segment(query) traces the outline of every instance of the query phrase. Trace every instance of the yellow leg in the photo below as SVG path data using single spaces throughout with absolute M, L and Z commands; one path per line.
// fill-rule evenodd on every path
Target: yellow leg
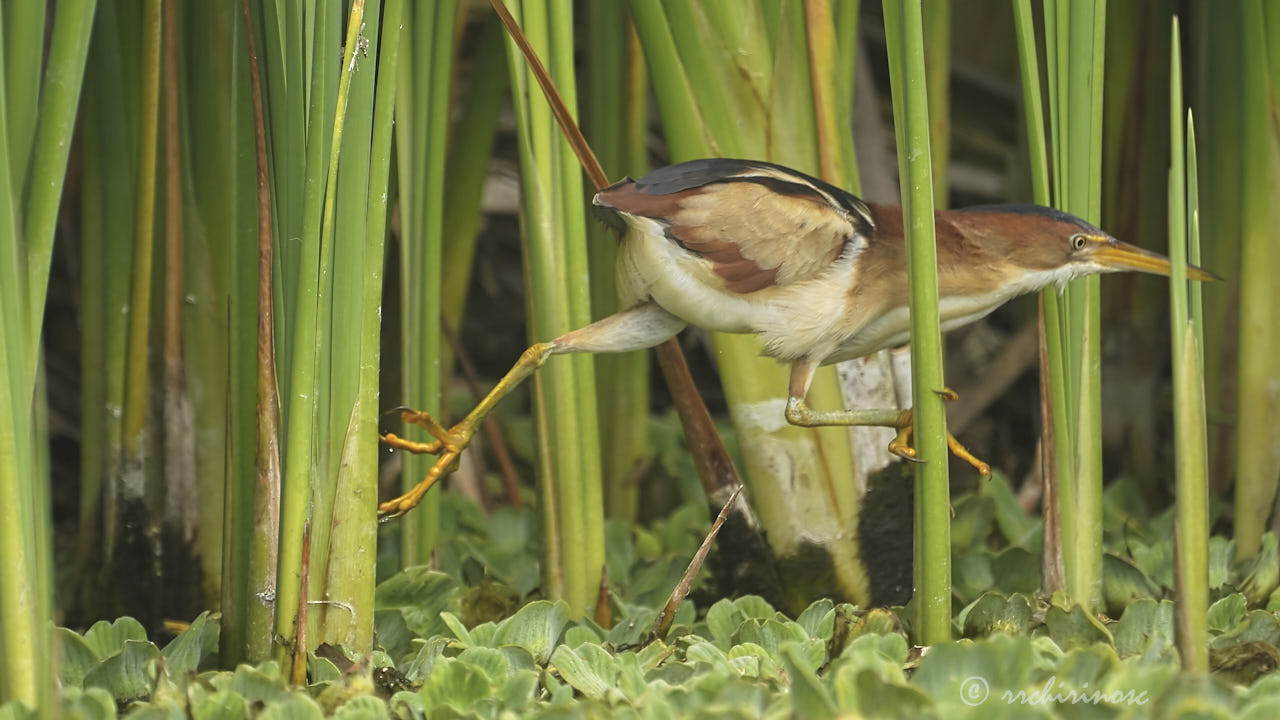
M 887 447 L 889 452 L 909 462 L 922 462 L 909 442 L 913 429 L 912 410 L 857 410 L 815 411 L 808 407 L 804 400 L 813 373 L 818 363 L 806 358 L 793 363 L 788 403 L 785 411 L 788 422 L 794 425 L 806 427 L 839 426 L 871 426 L 890 427 L 899 431 Z M 988 475 L 990 471 L 989 465 L 979 460 L 948 432 L 947 437 L 948 448 L 953 454 L 969 463 L 983 475 Z M 945 388 L 934 392 L 947 401 L 957 400 L 958 396 L 952 389 Z
M 539 343 L 527 349 L 513 367 L 464 419 L 447 430 L 427 413 L 408 409 L 401 410 L 402 419 L 425 428 L 437 440 L 427 443 L 410 441 L 390 433 L 381 436 L 382 441 L 390 447 L 418 454 L 438 455 L 437 460 L 424 478 L 407 493 L 379 505 L 379 518 L 384 521 L 402 515 L 417 506 L 430 488 L 441 478 L 456 468 L 461 452 L 468 446 L 477 428 L 501 399 L 539 368 L 556 349 L 555 343 Z
M 398 409 L 403 420 L 424 427 L 436 440 L 422 444 L 388 433 L 380 438 L 387 446 L 414 453 L 438 455 L 437 460 L 424 479 L 408 492 L 379 506 L 379 517 L 384 520 L 399 516 L 415 507 L 436 481 L 456 468 L 459 455 L 470 442 L 477 429 L 501 399 L 538 369 L 553 354 L 578 353 L 625 352 L 652 347 L 672 337 L 685 327 L 685 322 L 652 302 L 645 302 L 563 335 L 550 342 L 536 344 L 528 348 L 513 367 L 465 418 L 448 430 L 428 414 L 405 408 Z

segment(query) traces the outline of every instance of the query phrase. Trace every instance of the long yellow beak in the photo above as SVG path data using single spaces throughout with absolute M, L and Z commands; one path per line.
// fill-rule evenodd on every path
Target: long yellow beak
M 1165 276 L 1171 275 L 1171 264 L 1169 258 L 1161 254 L 1149 251 L 1130 244 L 1118 241 L 1111 241 L 1097 247 L 1090 255 L 1090 259 L 1106 267 L 1118 270 L 1136 271 Z M 1219 281 L 1223 279 L 1213 273 L 1189 264 L 1186 267 L 1188 279 L 1203 281 Z

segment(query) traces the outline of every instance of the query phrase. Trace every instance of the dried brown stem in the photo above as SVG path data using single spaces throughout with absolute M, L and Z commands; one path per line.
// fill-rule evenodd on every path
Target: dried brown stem
M 305 590 L 308 586 L 309 580 L 309 567 L 311 543 L 309 519 L 304 527 L 302 549 L 302 557 L 300 567 L 300 587 L 304 589 L 299 595 L 294 638 L 293 657 L 290 678 L 290 682 L 296 686 L 305 685 L 307 661 L 307 622 L 308 602 Z
M 742 490 L 742 485 L 737 485 L 717 517 L 679 582 L 673 590 L 667 602 L 658 614 L 647 638 L 647 642 L 665 638 L 670 629 L 676 613 L 687 595 L 698 572 L 701 568 L 715 538 Z
M 1056 446 L 1050 385 L 1048 356 L 1045 331 L 1043 298 L 1039 298 L 1038 340 L 1041 423 L 1041 441 L 1040 466 L 1043 485 L 1042 510 L 1044 529 L 1042 570 L 1043 582 L 1042 590 L 1047 594 L 1063 589 L 1065 583 L 1058 512 L 1058 488 L 1055 455 L 1052 450 Z
M 247 36 L 255 135 L 258 212 L 258 282 L 257 286 L 258 318 L 256 345 L 257 364 L 256 395 L 257 429 L 256 474 L 253 502 L 253 520 L 259 537 L 267 539 L 250 556 L 250 575 L 256 593 L 275 596 L 280 516 L 281 479 L 278 420 L 279 405 L 275 372 L 273 315 L 272 268 L 273 261 L 272 230 L 265 138 L 265 127 L 259 67 L 248 1 L 242 0 L 242 10 Z M 274 628 L 275 614 L 273 606 L 267 614 L 251 627 Z

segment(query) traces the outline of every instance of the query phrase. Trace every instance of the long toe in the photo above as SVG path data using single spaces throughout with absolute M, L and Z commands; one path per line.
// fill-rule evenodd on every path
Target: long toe
M 444 448 L 444 444 L 439 440 L 427 443 L 412 441 L 392 433 L 386 433 L 379 436 L 381 442 L 390 448 L 403 450 L 416 454 L 439 454 Z
M 972 466 L 983 476 L 988 476 L 990 473 L 990 466 L 976 457 L 965 447 L 948 431 L 947 436 L 948 448 L 953 455 L 967 462 Z

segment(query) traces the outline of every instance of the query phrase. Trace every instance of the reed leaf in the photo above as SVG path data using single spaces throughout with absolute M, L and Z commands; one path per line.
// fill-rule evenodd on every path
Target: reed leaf
M 15 700 L 50 716 L 54 683 L 52 644 L 52 547 L 48 490 L 47 431 L 40 344 L 55 229 L 79 101 L 95 7 L 93 0 L 72 1 L 58 4 L 43 74 L 39 63 L 29 63 L 29 58 L 44 56 L 44 3 L 23 9 L 6 6 L 0 14 L 1 56 L 7 60 L 0 90 L 0 267 L 0 343 L 0 470 L 0 534 L 0 623 L 5 628 L 0 635 L 0 703 Z M 11 53 L 22 53 L 23 61 L 14 65 Z
M 1188 236 L 1197 233 L 1194 165 L 1189 166 L 1186 159 L 1194 153 L 1194 141 L 1189 128 L 1184 142 L 1183 76 L 1178 19 L 1172 19 L 1170 65 L 1170 164 L 1168 190 L 1169 255 L 1172 267 L 1170 287 L 1170 331 L 1173 374 L 1176 496 L 1177 623 L 1177 638 L 1180 657 L 1184 670 L 1205 674 L 1209 669 L 1209 631 L 1207 620 L 1209 601 L 1209 498 L 1204 387 L 1197 333 L 1188 308 L 1187 253 Z
M 1101 465 L 1100 298 L 1097 275 L 1072 281 L 1060 298 L 1045 294 L 1044 310 L 1051 382 L 1062 385 L 1052 393 L 1064 401 L 1065 412 L 1055 409 L 1055 454 L 1065 589 L 1073 600 L 1093 610 L 1101 605 L 1101 516 L 1102 469 Z M 1053 175 L 1054 206 L 1096 224 L 1100 221 L 1101 121 L 1102 63 L 1105 34 L 1105 3 L 1045 0 L 1044 9 Z
M 445 195 L 449 97 L 455 4 L 450 0 L 436 3 L 412 3 L 406 10 L 403 41 L 406 51 L 400 62 L 397 144 L 402 228 L 400 251 L 402 334 L 402 380 L 407 403 L 436 414 L 441 409 L 441 300 L 444 199 Z M 438 520 L 438 488 L 432 488 L 414 513 L 401 523 L 401 564 L 407 566 L 425 563 L 435 545 Z M 401 482 L 406 491 L 425 476 L 434 458 L 408 455 L 404 460 Z

